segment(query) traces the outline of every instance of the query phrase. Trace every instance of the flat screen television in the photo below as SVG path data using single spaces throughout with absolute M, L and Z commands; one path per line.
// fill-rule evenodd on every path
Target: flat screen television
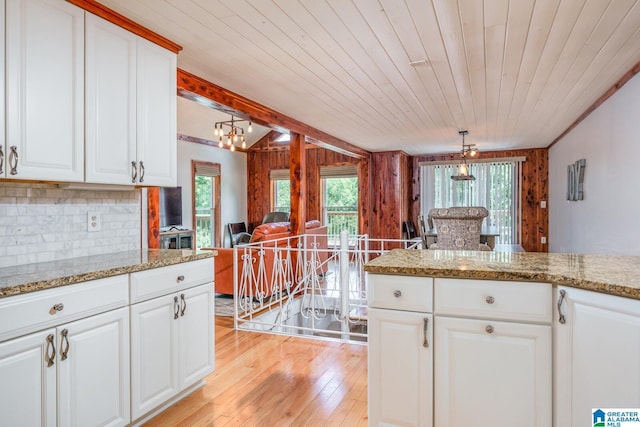
M 182 187 L 176 187 L 174 188 L 160 188 L 160 227 L 162 228 L 182 225 Z

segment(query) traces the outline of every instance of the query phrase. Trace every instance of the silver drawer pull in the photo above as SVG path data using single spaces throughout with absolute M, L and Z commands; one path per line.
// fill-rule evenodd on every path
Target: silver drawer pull
M 178 283 L 179 283 L 185 280 L 185 276 L 183 275 L 179 275 L 181 276 L 178 276 L 176 280 L 177 282 Z
M 402 294 L 400 290 L 395 290 L 393 293 L 394 297 L 398 298 L 401 297 Z
M 487 325 L 485 329 L 486 332 L 490 334 L 492 334 L 494 331 L 494 327 L 491 325 Z
M 487 304 L 493 304 L 495 301 L 494 297 L 492 296 L 487 296 L 485 300 Z
M 60 346 L 61 352 L 61 356 L 60 360 L 63 361 L 67 359 L 70 345 L 69 343 L 68 334 L 68 329 L 63 329 L 61 332 L 61 341 Z
M 54 365 L 55 361 L 56 352 L 55 349 L 54 336 L 53 334 L 49 334 L 46 338 L 46 340 L 45 359 L 47 363 L 47 367 L 50 367 Z
M 559 292 L 560 296 L 558 302 L 557 301 L 558 319 L 559 323 L 563 324 L 567 323 L 564 315 L 562 312 L 562 306 L 564 299 L 566 295 L 566 291 L 564 290 L 560 290 Z
M 51 308 L 49 311 L 50 315 L 55 315 L 57 311 L 58 312 L 62 311 L 64 308 L 64 307 L 63 303 L 58 303 L 51 307 Z
M 429 346 L 427 335 L 428 335 L 428 326 L 429 318 L 424 318 L 423 321 L 423 347 L 428 348 Z

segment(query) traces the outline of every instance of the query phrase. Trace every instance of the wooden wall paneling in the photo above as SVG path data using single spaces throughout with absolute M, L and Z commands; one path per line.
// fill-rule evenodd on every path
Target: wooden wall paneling
M 291 199 L 290 230 L 291 234 L 296 235 L 305 234 L 307 189 L 306 184 L 306 160 L 305 139 L 303 135 L 292 132 L 290 134 L 290 179 L 291 183 L 290 192 Z
M 148 229 L 147 239 L 148 248 L 153 249 L 160 249 L 160 202 L 159 200 L 160 196 L 159 187 L 147 187 L 147 231 Z
M 481 158 L 498 158 L 523 156 L 527 158 L 523 164 L 522 171 L 523 175 L 521 205 L 522 209 L 521 226 L 523 248 L 527 251 L 547 252 L 548 245 L 541 245 L 541 237 L 546 236 L 548 242 L 548 209 L 540 209 L 540 200 L 548 200 L 548 148 L 534 149 L 505 150 L 488 152 L 480 151 Z M 413 179 L 417 184 L 412 186 L 411 203 L 411 216 L 416 219 L 420 211 L 420 196 L 419 163 L 425 161 L 434 161 L 455 160 L 459 159 L 459 153 L 447 153 L 449 154 L 415 156 L 412 160 L 412 167 Z
M 358 212 L 359 218 L 359 234 L 369 233 L 370 211 L 370 184 L 369 159 L 358 159 L 324 148 L 315 147 L 306 151 L 307 170 L 306 177 L 307 192 L 306 203 L 306 220 L 317 219 L 322 220 L 320 166 L 343 164 L 355 164 L 358 170 L 359 200 Z M 284 169 L 289 168 L 289 149 L 285 151 L 249 151 L 247 159 L 248 183 L 250 190 L 248 194 L 248 217 L 251 229 L 259 224 L 270 205 L 269 185 L 270 187 L 269 174 L 270 169 Z M 261 184 L 265 186 L 263 190 L 256 190 Z
M 361 160 L 357 163 L 359 193 L 358 198 L 359 205 L 358 209 L 359 217 L 358 219 L 359 223 L 359 234 L 367 234 L 371 235 L 370 221 L 371 217 L 371 197 L 372 191 L 370 167 L 371 169 L 371 159 Z
M 317 219 L 322 221 L 322 208 L 321 203 L 322 199 L 321 192 L 321 185 L 319 169 L 318 156 L 323 149 L 306 150 L 307 156 L 307 169 L 306 173 L 307 187 L 306 214 L 307 220 Z
M 372 237 L 384 239 L 399 239 L 402 235 L 402 211 L 405 203 L 402 199 L 406 193 L 403 187 L 403 173 L 402 164 L 407 155 L 399 151 L 383 152 L 372 153 L 371 167 L 375 172 L 372 176 L 372 197 L 371 204 L 372 208 L 370 233 Z

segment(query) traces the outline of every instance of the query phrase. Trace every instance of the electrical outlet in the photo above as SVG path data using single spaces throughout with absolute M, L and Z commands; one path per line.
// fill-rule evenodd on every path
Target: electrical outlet
M 543 209 L 545 209 L 547 204 L 545 200 L 542 200 L 540 203 L 540 207 Z
M 87 219 L 87 223 L 88 231 L 91 232 L 95 232 L 101 230 L 101 218 L 100 213 L 96 212 L 88 212 Z
M 542 236 L 541 239 L 541 244 L 546 244 L 547 242 L 547 240 L 545 236 Z

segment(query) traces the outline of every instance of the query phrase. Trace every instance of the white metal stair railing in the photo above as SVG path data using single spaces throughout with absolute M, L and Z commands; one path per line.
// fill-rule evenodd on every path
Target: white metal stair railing
M 368 260 L 391 249 L 415 246 L 415 242 L 406 240 L 370 239 L 367 235 L 351 236 L 344 232 L 339 236 L 329 236 L 329 241 L 338 242 L 334 247 L 321 247 L 328 237 L 311 234 L 291 237 L 260 243 L 237 246 L 234 251 L 235 326 L 238 328 L 293 335 L 302 335 L 365 342 L 367 335 L 367 282 L 363 267 Z

